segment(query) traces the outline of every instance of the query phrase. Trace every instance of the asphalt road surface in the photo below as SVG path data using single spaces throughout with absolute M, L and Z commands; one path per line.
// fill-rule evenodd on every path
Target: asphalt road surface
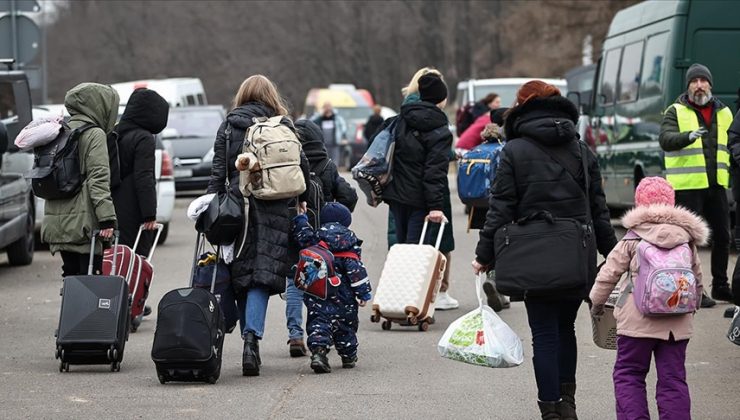
M 54 359 L 54 333 L 59 317 L 61 258 L 38 250 L 30 267 L 8 267 L 6 256 L 0 256 L 0 418 L 246 418 L 332 418 L 537 419 L 536 390 L 531 359 L 531 339 L 523 303 L 515 303 L 500 315 L 522 338 L 526 358 L 521 366 L 507 369 L 486 369 L 440 358 L 435 347 L 448 324 L 477 306 L 470 264 L 478 232 L 465 233 L 463 208 L 453 196 L 456 249 L 453 254 L 451 294 L 461 302 L 460 309 L 436 313 L 437 323 L 426 332 L 395 326 L 390 332 L 369 321 L 370 307 L 361 309 L 359 362 L 354 370 L 344 370 L 335 352 L 331 352 L 332 374 L 314 375 L 307 358 L 289 358 L 283 301 L 276 296 L 270 299 L 265 338 L 261 341 L 262 368 L 260 377 L 241 377 L 242 342 L 238 334 L 226 336 L 222 374 L 217 384 L 159 384 L 150 355 L 157 310 L 130 337 L 120 373 L 111 373 L 107 366 L 72 366 L 69 373 L 58 373 L 58 361 Z M 688 347 L 687 368 L 694 419 L 739 419 L 740 415 L 740 349 L 724 337 L 730 321 L 721 317 L 727 305 L 723 304 L 699 312 L 695 319 L 695 335 Z M 597 348 L 592 341 L 588 308 L 582 305 L 576 324 L 579 351 L 577 405 L 580 419 L 615 419 L 611 374 L 616 352 Z M 184 213 L 190 198 L 179 198 L 166 244 L 158 249 L 154 257 L 155 275 L 148 303 L 155 307 L 164 292 L 188 284 L 195 233 Z M 360 199 L 352 227 L 364 241 L 363 256 L 375 286 L 386 254 L 386 228 L 387 206 L 371 208 Z M 647 380 L 653 418 L 657 418 L 654 400 L 655 377 L 653 368 Z M 709 252 L 702 250 L 702 260 L 708 268 Z

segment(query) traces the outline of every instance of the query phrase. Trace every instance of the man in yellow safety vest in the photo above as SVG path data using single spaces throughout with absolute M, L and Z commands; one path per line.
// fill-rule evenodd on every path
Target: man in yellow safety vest
M 712 298 L 724 301 L 731 301 L 733 297 L 728 284 L 727 268 L 728 264 L 730 235 L 729 226 L 729 209 L 726 189 L 729 185 L 730 155 L 728 148 L 728 131 L 733 119 L 731 110 L 712 95 L 712 74 L 706 66 L 695 63 L 690 66 L 686 73 L 687 92 L 683 93 L 664 113 L 659 140 L 661 147 L 665 153 L 664 160 L 667 179 L 676 191 L 676 203 L 691 210 L 705 218 L 711 229 L 712 253 L 711 258 Z M 713 307 L 715 302 L 704 294 L 701 307 Z

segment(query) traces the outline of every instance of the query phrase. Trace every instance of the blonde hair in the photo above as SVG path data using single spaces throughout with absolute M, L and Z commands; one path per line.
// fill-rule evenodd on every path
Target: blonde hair
M 443 75 L 437 69 L 430 67 L 425 67 L 418 70 L 413 76 L 409 84 L 401 89 L 402 95 L 405 97 L 411 94 L 419 92 L 418 82 L 421 77 L 427 74 L 434 74 L 439 76 L 444 81 Z
M 289 112 L 283 99 L 280 95 L 274 83 L 263 75 L 258 74 L 249 77 L 242 82 L 233 100 L 233 109 L 246 103 L 253 101 L 262 103 L 273 109 L 277 115 L 287 116 Z

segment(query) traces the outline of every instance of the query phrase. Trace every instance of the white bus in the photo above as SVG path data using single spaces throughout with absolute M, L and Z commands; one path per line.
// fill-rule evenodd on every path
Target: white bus
M 207 101 L 203 85 L 199 78 L 170 78 L 168 79 L 152 79 L 118 83 L 110 85 L 119 93 L 121 104 L 126 104 L 133 91 L 140 88 L 147 88 L 155 91 L 163 97 L 173 107 L 195 106 L 200 105 L 207 105 Z

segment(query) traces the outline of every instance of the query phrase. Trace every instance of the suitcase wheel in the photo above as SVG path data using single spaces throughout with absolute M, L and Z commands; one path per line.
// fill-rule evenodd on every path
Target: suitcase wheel
M 59 359 L 61 358 L 63 354 L 63 350 L 59 346 L 56 348 L 55 355 L 55 359 Z
M 59 372 L 69 372 L 69 363 L 67 362 L 60 362 L 59 368 Z
M 120 372 L 120 366 L 121 366 L 120 362 L 116 361 L 116 362 L 111 363 L 111 368 L 110 366 L 111 372 Z
M 427 331 L 429 328 L 429 322 L 425 321 L 422 321 L 418 326 L 419 331 Z
M 372 314 L 374 315 L 371 315 L 370 320 L 371 322 L 376 323 L 380 321 L 380 317 L 376 314 Z
M 112 346 L 108 349 L 107 354 L 108 360 L 115 361 L 113 362 L 118 361 L 119 355 L 119 351 L 113 346 Z
M 165 384 L 167 382 L 165 376 L 161 374 L 159 376 L 158 374 L 158 379 L 161 384 Z
M 384 320 L 381 325 L 382 330 L 390 330 L 392 325 L 391 321 L 389 320 Z

